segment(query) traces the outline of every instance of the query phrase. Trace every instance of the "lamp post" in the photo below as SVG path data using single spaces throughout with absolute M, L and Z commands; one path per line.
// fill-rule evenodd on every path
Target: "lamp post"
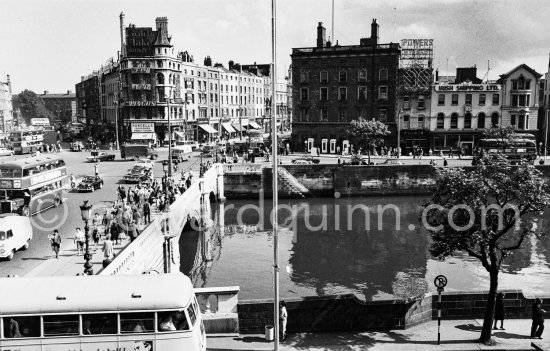
M 171 262 L 173 258 L 172 251 L 172 244 L 171 240 L 175 235 L 170 234 L 169 221 L 169 214 L 170 210 L 169 206 L 165 206 L 165 212 L 163 216 L 164 217 L 161 222 L 161 231 L 163 235 L 164 240 L 163 245 L 163 263 L 164 273 L 171 273 Z
M 171 119 L 171 110 L 170 105 L 171 93 L 171 89 L 169 89 L 167 100 L 168 116 L 168 121 L 167 119 L 168 127 L 168 137 L 169 141 L 168 150 L 168 166 L 169 164 L 168 171 L 168 177 L 172 177 L 172 154 L 171 150 L 172 144 L 172 140 Z
M 89 243 L 91 236 L 89 229 L 88 223 L 91 217 L 91 212 L 92 206 L 88 205 L 88 201 L 86 199 L 80 207 L 82 220 L 84 221 L 85 225 L 84 229 L 85 231 L 85 252 L 84 257 L 85 261 L 84 266 L 84 273 L 87 275 L 93 275 L 93 271 L 91 261 L 92 256 L 89 251 Z
M 163 191 L 166 192 L 167 186 L 168 177 L 167 176 L 167 171 L 166 169 L 169 164 L 167 160 L 164 160 L 162 163 L 164 174 Z
M 203 160 L 202 153 L 201 151 L 200 156 L 200 163 L 199 178 L 202 178 L 204 174 Z

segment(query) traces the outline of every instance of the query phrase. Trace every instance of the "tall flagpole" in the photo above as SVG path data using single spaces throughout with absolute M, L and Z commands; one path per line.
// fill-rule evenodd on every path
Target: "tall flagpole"
M 277 351 L 279 347 L 279 265 L 278 242 L 278 173 L 277 154 L 278 148 L 277 135 L 276 98 L 277 77 L 276 70 L 276 0 L 272 0 L 272 65 L 271 74 L 272 84 L 271 101 L 272 121 L 271 125 L 272 139 L 273 183 L 272 187 L 273 191 L 273 236 L 274 258 L 273 266 L 274 272 L 274 332 L 274 350 Z

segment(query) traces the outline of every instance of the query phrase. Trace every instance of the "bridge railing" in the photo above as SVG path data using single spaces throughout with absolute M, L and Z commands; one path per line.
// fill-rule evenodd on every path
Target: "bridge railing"
M 236 163 L 238 164 L 223 164 L 223 169 L 224 173 L 234 173 L 232 172 L 239 173 L 246 172 L 261 173 L 263 165 L 261 164 L 242 164 Z
M 239 285 L 226 287 L 195 288 L 194 291 L 200 307 L 207 335 L 235 335 L 239 333 L 238 310 L 237 312 L 238 302 Z

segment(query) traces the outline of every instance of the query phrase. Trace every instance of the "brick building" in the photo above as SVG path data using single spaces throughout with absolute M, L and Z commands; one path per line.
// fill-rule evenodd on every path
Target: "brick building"
M 55 117 L 57 121 L 63 124 L 71 123 L 76 117 L 76 94 L 69 90 L 65 93 L 49 93 L 48 91 L 44 91 L 44 94 L 38 96 L 44 101 L 45 106 Z
M 334 45 L 326 40 L 326 31 L 321 22 L 317 28 L 317 43 L 316 47 L 294 48 L 292 52 L 292 130 L 298 144 L 293 149 L 301 150 L 319 147 L 322 153 L 335 153 L 338 146 L 344 149 L 348 144 L 346 130 L 351 121 L 360 118 L 375 119 L 387 124 L 391 132 L 386 141 L 386 145 L 395 145 L 396 139 L 397 78 L 399 65 L 400 48 L 398 43 L 378 44 L 378 24 L 373 19 L 370 38 L 362 38 L 359 45 L 339 46 L 338 42 Z
M 84 124 L 84 133 L 97 137 L 100 132 L 100 126 L 102 119 L 100 87 L 100 75 L 98 71 L 94 71 L 91 75 L 81 77 L 81 81 L 75 85 L 76 95 L 76 108 L 77 106 L 76 116 L 77 122 Z

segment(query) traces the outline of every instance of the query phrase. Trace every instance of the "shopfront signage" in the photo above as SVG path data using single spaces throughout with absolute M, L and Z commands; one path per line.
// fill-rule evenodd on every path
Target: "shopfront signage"
M 132 84 L 132 89 L 135 90 L 151 90 L 151 84 Z
M 154 106 L 155 104 L 155 102 L 151 101 L 127 101 L 126 104 L 128 106 Z
M 465 92 L 474 91 L 501 91 L 501 85 L 491 84 L 465 84 L 463 85 L 457 84 L 453 85 L 435 85 L 435 91 L 446 92 L 454 92 L 467 91 Z
M 131 73 L 150 73 L 150 68 L 146 67 L 133 67 L 135 68 L 131 68 Z
M 154 133 L 154 123 L 131 123 L 131 132 L 134 133 Z
M 50 120 L 47 118 L 31 118 L 31 125 L 34 126 L 49 126 L 50 124 Z

